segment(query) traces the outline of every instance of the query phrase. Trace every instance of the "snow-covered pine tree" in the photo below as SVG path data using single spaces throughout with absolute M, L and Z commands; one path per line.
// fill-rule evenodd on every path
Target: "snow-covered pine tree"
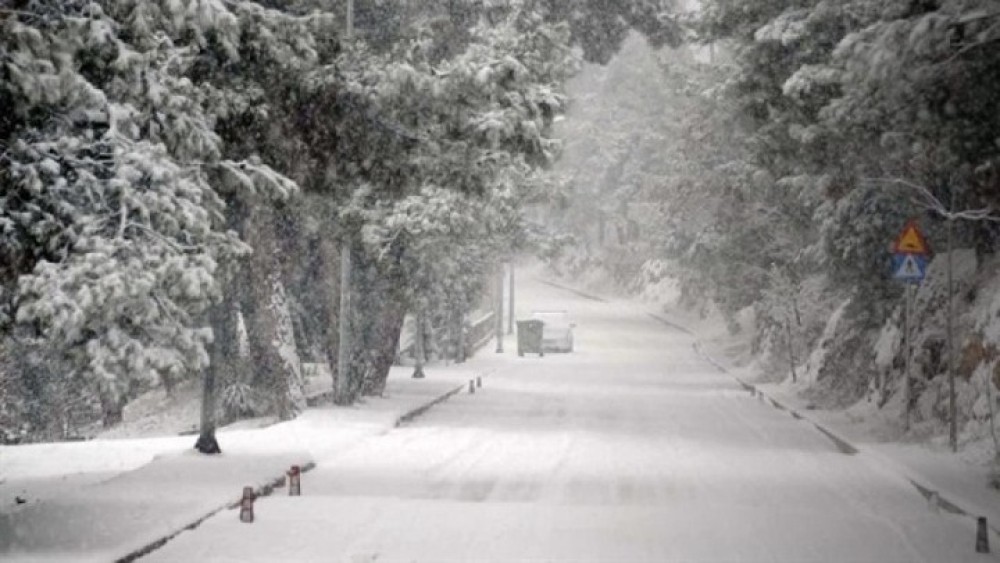
M 206 53 L 238 58 L 239 18 L 222 2 L 203 0 L 159 2 L 50 2 L 42 0 L 21 2 L 16 11 L 5 14 L 0 92 L 14 110 L 4 120 L 2 183 L 3 252 L 14 266 L 4 276 L 15 322 L 29 331 L 24 341 L 45 353 L 56 379 L 78 373 L 102 399 L 106 424 L 120 417 L 123 399 L 154 382 L 189 377 L 207 367 L 211 332 L 203 316 L 220 294 L 216 277 L 219 264 L 250 251 L 224 224 L 225 205 L 215 186 L 226 184 L 286 194 L 295 185 L 252 159 L 224 159 L 214 121 L 221 112 L 245 99 L 192 80 L 189 75 Z M 246 18 L 258 8 L 242 2 Z

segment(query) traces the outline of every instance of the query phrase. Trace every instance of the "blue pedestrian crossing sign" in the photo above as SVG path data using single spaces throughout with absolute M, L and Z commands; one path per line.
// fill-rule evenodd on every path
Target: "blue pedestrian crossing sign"
M 913 283 L 917 283 L 922 282 L 926 274 L 928 260 L 926 256 L 917 254 L 901 253 L 895 253 L 892 260 L 893 277 L 898 280 Z

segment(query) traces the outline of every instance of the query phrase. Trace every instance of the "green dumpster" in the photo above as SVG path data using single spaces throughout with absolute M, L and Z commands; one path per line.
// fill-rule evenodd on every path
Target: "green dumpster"
M 533 319 L 527 320 L 517 321 L 517 341 L 518 355 L 522 356 L 526 353 L 538 353 L 540 356 L 544 356 L 542 345 L 543 328 L 544 324 L 543 321 Z

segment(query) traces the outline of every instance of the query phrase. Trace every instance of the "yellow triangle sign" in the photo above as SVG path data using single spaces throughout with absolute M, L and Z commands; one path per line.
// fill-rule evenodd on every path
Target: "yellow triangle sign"
M 929 248 L 924 237 L 914 221 L 910 221 L 906 225 L 903 230 L 897 238 L 893 245 L 893 252 L 897 253 L 908 254 L 925 255 L 929 254 Z

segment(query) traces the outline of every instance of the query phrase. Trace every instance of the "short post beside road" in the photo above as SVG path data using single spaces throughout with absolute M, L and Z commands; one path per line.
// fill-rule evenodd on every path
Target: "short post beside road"
M 475 392 L 475 381 L 473 380 L 469 380 L 468 386 L 468 390 L 469 394 L 474 394 Z
M 987 518 L 980 515 L 977 520 L 976 552 L 986 554 L 990 553 Z
M 476 386 L 477 388 L 481 388 L 482 386 L 482 378 L 479 376 L 477 376 L 476 379 Z
M 252 523 L 254 520 L 254 511 L 253 507 L 256 496 L 252 486 L 247 486 L 243 488 L 243 494 L 240 503 L 240 521 L 246 523 Z
M 299 465 L 292 465 L 287 473 L 289 485 L 288 490 L 289 496 L 301 496 L 301 469 Z

